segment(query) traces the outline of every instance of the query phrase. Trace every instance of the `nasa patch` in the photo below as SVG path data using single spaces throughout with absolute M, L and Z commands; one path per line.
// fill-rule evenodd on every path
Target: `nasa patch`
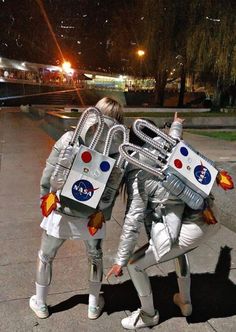
M 98 188 L 94 188 L 92 184 L 92 183 L 87 180 L 82 180 L 84 179 L 77 181 L 73 184 L 72 189 L 72 194 L 76 200 L 81 201 L 87 201 L 92 198 L 95 190 L 100 189 Z
M 196 179 L 200 184 L 204 185 L 208 185 L 211 181 L 211 174 L 209 170 L 202 164 L 201 165 L 197 165 L 194 169 L 194 175 Z

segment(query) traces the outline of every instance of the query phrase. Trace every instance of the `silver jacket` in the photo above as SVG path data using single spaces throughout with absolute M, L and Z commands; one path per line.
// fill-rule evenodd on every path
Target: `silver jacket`
M 115 259 L 115 263 L 125 267 L 135 247 L 140 231 L 142 224 L 147 222 L 151 223 L 151 239 L 154 243 L 154 247 L 156 248 L 156 253 L 159 258 L 169 251 L 177 239 L 179 234 L 185 204 L 178 198 L 170 194 L 162 185 L 161 181 L 160 181 L 152 175 L 142 170 L 138 170 L 137 167 L 128 165 L 126 175 L 126 182 L 128 198 L 127 205 L 126 214 L 116 258 Z M 182 133 L 182 125 L 174 121 L 169 134 L 175 138 L 181 137 Z M 144 148 L 149 150 L 154 154 L 154 149 L 146 144 Z
M 59 156 L 62 149 L 65 149 L 68 145 L 73 135 L 73 131 L 68 131 L 55 143 L 49 156 L 46 161 L 46 165 L 43 171 L 42 176 L 40 182 L 40 197 L 42 197 L 46 194 L 50 192 L 50 180 Z M 94 132 L 92 128 L 96 123 L 96 117 L 90 116 L 87 121 L 82 131 L 79 139 L 82 139 L 76 143 L 77 149 L 81 143 L 88 146 L 93 138 Z M 95 148 L 97 152 L 103 152 L 104 144 L 107 136 L 108 130 L 114 125 L 119 123 L 116 120 L 108 116 L 104 116 L 104 128 L 102 134 L 96 147 Z M 120 144 L 124 141 L 121 134 L 117 132 L 114 138 L 112 146 L 109 152 L 109 156 L 115 159 L 117 159 L 119 155 L 118 149 Z M 80 217 L 84 217 L 83 212 L 79 213 L 78 211 L 66 208 L 66 214 L 71 216 Z M 62 212 L 64 207 L 62 206 L 58 208 L 58 212 Z

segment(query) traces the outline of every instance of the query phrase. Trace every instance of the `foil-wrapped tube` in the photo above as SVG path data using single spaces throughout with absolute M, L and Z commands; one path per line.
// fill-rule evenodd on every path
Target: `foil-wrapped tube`
M 63 186 L 68 176 L 76 151 L 75 147 L 71 145 L 69 145 L 64 149 L 62 149 L 60 153 L 58 158 L 58 162 L 57 162 L 52 175 L 50 179 L 51 191 L 55 192 L 58 190 L 62 189 Z
M 106 220 L 109 220 L 111 217 L 112 208 L 114 204 L 124 173 L 124 164 L 125 160 L 121 154 L 120 155 L 116 162 L 115 166 L 114 166 L 107 182 L 106 186 L 99 203 L 98 207 L 103 213 Z M 104 150 L 103 154 L 108 156 L 111 145 L 113 140 L 116 133 L 121 132 L 123 135 L 123 143 L 128 142 L 129 138 L 129 129 L 123 125 L 119 124 L 114 126 L 110 128 L 105 143 Z
M 139 168 L 144 170 L 158 177 L 158 179 L 162 181 L 163 186 L 172 194 L 178 197 L 190 207 L 195 210 L 203 209 L 204 202 L 204 198 L 198 193 L 193 190 L 189 187 L 180 179 L 175 175 L 171 173 L 164 174 L 165 164 L 160 161 L 158 157 L 138 146 L 136 146 L 130 143 L 125 143 L 120 146 L 120 152 L 124 159 L 133 164 Z M 140 155 L 145 157 L 146 163 L 139 160 Z M 148 161 L 156 163 L 157 167 L 147 163 Z
M 78 141 L 78 137 L 79 137 L 83 129 L 83 127 L 86 121 L 91 114 L 95 114 L 97 118 L 98 122 L 97 128 L 93 138 L 89 146 L 90 149 L 94 149 L 98 142 L 103 130 L 104 126 L 104 119 L 102 114 L 100 110 L 95 107 L 90 107 L 83 112 L 80 118 L 73 134 L 72 138 L 70 142 L 70 145 L 74 145 L 74 143 Z
M 139 168 L 144 170 L 156 176 L 161 180 L 162 180 L 166 179 L 161 170 L 165 165 L 162 161 L 159 160 L 159 157 L 144 149 L 131 143 L 123 143 L 119 148 L 120 153 L 124 159 L 133 164 Z M 144 158 L 148 160 L 150 160 L 153 164 L 153 162 L 158 166 L 156 167 L 152 166 L 145 163 L 138 159 L 139 155 L 146 157 Z
M 176 145 L 178 141 L 174 139 L 170 136 L 161 131 L 161 130 L 154 125 L 147 121 L 143 119 L 138 119 L 134 121 L 133 127 L 134 133 L 145 142 L 149 143 L 152 146 L 156 149 L 160 151 L 163 155 L 166 155 L 166 151 L 169 151 Z M 155 133 L 162 138 L 163 138 L 163 143 L 160 143 L 154 140 L 149 136 L 142 131 L 145 128 L 147 128 Z
M 86 121 L 91 114 L 95 114 L 97 118 L 98 122 L 97 128 L 92 141 L 90 144 L 89 148 L 93 149 L 97 144 L 103 130 L 104 126 L 104 121 L 103 116 L 100 110 L 94 107 L 90 107 L 83 112 L 79 120 L 75 130 L 71 139 L 67 147 L 60 152 L 56 166 L 50 179 L 51 189 L 54 193 L 58 190 L 62 189 L 70 171 L 74 158 L 78 150 L 78 146 L 76 144 Z
M 172 173 L 167 174 L 165 179 L 162 183 L 165 188 L 172 194 L 178 197 L 185 203 L 190 207 L 195 210 L 198 210 L 203 208 L 204 204 L 204 198 L 198 193 L 190 188 L 177 177 L 177 176 Z
M 129 129 L 123 125 L 119 124 L 117 125 L 115 125 L 109 129 L 106 141 L 105 142 L 103 154 L 106 156 L 108 156 L 111 145 L 115 134 L 119 132 L 121 132 L 123 135 L 123 143 L 128 142 L 129 140 Z M 120 155 L 116 163 L 116 166 L 120 168 L 122 168 L 124 161 L 123 157 Z

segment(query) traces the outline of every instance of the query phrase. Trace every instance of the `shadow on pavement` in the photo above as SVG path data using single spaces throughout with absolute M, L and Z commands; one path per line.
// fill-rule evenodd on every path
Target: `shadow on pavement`
M 212 318 L 218 318 L 236 315 L 236 286 L 229 278 L 231 263 L 231 256 L 230 254 L 231 248 L 226 246 L 221 249 L 216 267 L 214 273 L 191 274 L 191 289 L 193 309 L 193 314 L 187 318 L 188 323 L 195 323 L 204 322 Z M 170 272 L 167 277 L 162 277 L 154 276 L 150 278 L 154 296 L 155 307 L 160 311 L 160 323 L 173 317 L 182 317 L 179 309 L 174 305 L 172 300 L 174 293 L 178 291 L 175 272 Z M 117 312 L 127 310 L 134 311 L 140 306 L 138 298 L 132 282 L 129 279 L 121 284 L 111 285 L 103 285 L 102 288 L 106 304 L 104 310 L 108 315 Z M 76 295 L 50 308 L 51 314 L 61 311 L 67 310 L 81 303 L 88 304 L 88 294 Z

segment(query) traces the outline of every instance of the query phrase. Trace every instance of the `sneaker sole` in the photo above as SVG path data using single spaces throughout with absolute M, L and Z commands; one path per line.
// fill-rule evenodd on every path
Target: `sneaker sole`
M 31 309 L 35 314 L 38 318 L 43 319 L 47 318 L 49 316 L 49 312 L 45 312 L 45 313 L 40 311 L 33 307 L 33 306 L 30 301 L 29 305 Z
M 121 324 L 124 329 L 135 330 L 141 329 L 146 327 L 148 328 L 158 325 L 159 321 L 159 314 L 156 313 L 157 316 L 154 322 L 150 323 L 145 323 L 139 326 L 127 325 L 129 324 L 122 323 L 123 319 L 121 322 Z
M 100 317 L 101 314 L 103 310 L 105 303 L 104 299 L 100 301 L 103 301 L 100 303 L 100 307 L 98 312 L 97 314 L 93 314 L 88 312 L 88 317 L 90 320 L 94 320 Z

